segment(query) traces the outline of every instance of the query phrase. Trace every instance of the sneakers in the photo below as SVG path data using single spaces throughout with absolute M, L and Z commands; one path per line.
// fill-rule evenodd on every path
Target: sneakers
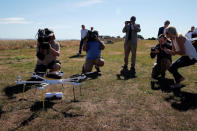
M 179 78 L 181 79 L 176 80 L 176 83 L 179 83 L 185 79 L 184 77 Z
M 130 69 L 131 74 L 135 74 L 136 72 L 135 73 L 135 69 L 136 68 L 132 67 Z
M 175 85 L 170 85 L 170 88 L 173 89 L 178 89 L 182 87 L 182 85 L 180 84 L 173 84 Z
M 125 65 L 121 67 L 125 70 L 128 70 L 128 66 L 126 65 Z

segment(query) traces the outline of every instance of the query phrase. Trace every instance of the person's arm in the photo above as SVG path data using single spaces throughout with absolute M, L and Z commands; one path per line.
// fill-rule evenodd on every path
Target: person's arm
M 99 45 L 102 51 L 105 47 L 105 45 L 103 41 L 102 43 L 96 35 L 96 39 L 99 43 Z
M 155 57 L 159 52 L 158 48 L 157 50 L 158 45 L 156 45 L 156 46 L 151 48 L 151 50 L 150 55 L 152 59 L 155 58 Z M 152 48 L 156 49 L 153 51 Z
M 127 31 L 127 28 L 128 24 L 129 23 L 125 22 L 125 25 L 122 31 L 124 33 L 128 32 Z
M 105 45 L 103 41 L 102 43 L 99 39 L 98 43 L 99 41 L 99 45 L 102 51 L 105 47 Z
M 52 53 L 53 55 L 54 53 L 54 55 L 59 57 L 60 55 L 60 48 L 59 43 L 56 48 L 55 50 L 51 45 L 52 44 L 48 44 L 50 45 L 50 48 L 49 48 Z
M 175 54 L 184 55 L 185 55 L 185 49 L 184 44 L 186 40 L 187 39 L 182 36 L 179 36 L 177 39 L 177 44 L 179 45 L 180 49 L 180 51 L 175 51 Z
M 140 32 L 141 31 L 140 26 L 139 24 L 135 24 L 134 26 L 134 30 L 137 32 Z
M 164 47 L 163 50 L 166 54 L 175 55 L 175 51 L 174 42 L 171 38 L 172 47 L 170 48 L 168 48 Z

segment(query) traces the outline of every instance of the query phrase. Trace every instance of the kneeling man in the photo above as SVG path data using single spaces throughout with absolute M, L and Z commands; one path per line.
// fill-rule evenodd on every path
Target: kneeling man
M 104 59 L 101 58 L 101 49 L 102 51 L 105 47 L 104 43 L 99 40 L 98 36 L 98 32 L 96 31 L 90 32 L 92 31 L 88 31 L 88 33 L 84 42 L 83 46 L 83 50 L 87 52 L 86 60 L 84 66 L 83 64 L 82 73 L 91 72 L 94 65 L 95 65 L 95 67 L 98 73 L 99 72 L 100 72 L 99 66 L 100 67 L 104 66 Z

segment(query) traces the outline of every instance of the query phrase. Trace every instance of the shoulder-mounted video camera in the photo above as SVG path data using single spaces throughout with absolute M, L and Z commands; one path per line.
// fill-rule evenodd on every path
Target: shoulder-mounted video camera
M 53 34 L 53 31 L 48 29 L 49 28 L 44 28 L 46 29 L 39 29 L 37 35 L 38 35 L 37 38 L 38 46 L 39 52 L 38 50 L 37 57 L 41 60 L 42 60 L 46 57 L 45 56 L 40 50 L 40 49 L 44 50 L 42 49 L 49 49 L 50 47 L 49 43 L 50 41 L 51 34 Z
M 97 38 L 99 34 L 98 35 L 98 31 L 93 31 L 93 32 L 89 30 L 88 31 L 87 36 L 86 36 L 89 42 L 90 41 L 96 41 L 96 37 Z
M 49 49 L 50 45 L 49 47 L 50 35 L 51 34 L 54 32 L 52 31 L 47 28 L 44 29 L 39 29 L 38 32 L 38 36 L 37 40 L 39 44 L 39 48 L 45 49 Z

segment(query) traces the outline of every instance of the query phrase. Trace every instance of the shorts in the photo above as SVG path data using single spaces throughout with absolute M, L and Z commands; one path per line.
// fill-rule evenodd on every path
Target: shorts
M 37 64 L 34 72 L 40 73 L 38 72 L 43 73 L 44 73 L 48 70 L 46 69 L 53 69 L 56 64 L 60 64 L 59 65 L 61 64 L 60 61 L 56 60 L 57 61 L 53 61 L 47 65 L 39 64 L 40 65 Z
M 104 62 L 104 59 L 100 58 L 95 58 L 97 59 L 87 60 L 86 60 L 84 65 L 83 66 L 83 70 L 86 72 L 91 72 L 93 67 L 93 65 L 99 66 L 99 62 L 102 62 L 100 61 Z

